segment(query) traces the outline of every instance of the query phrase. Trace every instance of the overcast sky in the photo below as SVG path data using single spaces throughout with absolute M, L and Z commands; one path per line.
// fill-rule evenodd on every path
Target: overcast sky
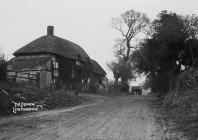
M 165 10 L 172 11 L 182 15 L 191 14 L 198 14 L 198 0 L 0 0 L 0 47 L 8 58 L 13 58 L 12 53 L 16 50 L 39 37 L 46 34 L 47 25 L 53 25 L 55 28 L 55 35 L 71 41 L 81 46 L 88 54 L 92 58 L 99 62 L 99 64 L 107 71 L 109 79 L 113 76 L 106 66 L 106 63 L 114 59 L 113 56 L 113 47 L 115 39 L 121 37 L 119 33 L 111 27 L 111 18 L 116 17 L 125 12 L 132 9 L 137 11 L 146 13 L 150 18 L 154 19 L 155 17 L 160 11 Z

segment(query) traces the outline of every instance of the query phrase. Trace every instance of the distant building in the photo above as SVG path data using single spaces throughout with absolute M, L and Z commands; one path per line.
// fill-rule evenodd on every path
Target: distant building
M 90 85 L 95 87 L 95 92 L 102 91 L 106 91 L 107 87 L 107 81 L 108 83 L 107 79 L 108 80 L 106 76 L 106 72 L 103 69 L 96 61 L 92 59 L 91 61 L 91 65 L 92 73 L 90 76 L 90 81 L 89 83 Z
M 74 89 L 78 88 L 86 91 L 89 89 L 88 82 L 100 83 L 103 78 L 105 77 L 106 73 L 99 64 L 95 61 L 90 59 L 90 58 L 83 48 L 76 44 L 67 40 L 61 38 L 54 35 L 54 26 L 47 26 L 47 35 L 41 37 L 33 41 L 21 48 L 14 52 L 14 58 L 9 61 L 8 70 L 8 77 L 14 81 L 18 82 L 21 81 L 36 85 L 42 88 L 46 87 L 50 87 L 70 89 Z

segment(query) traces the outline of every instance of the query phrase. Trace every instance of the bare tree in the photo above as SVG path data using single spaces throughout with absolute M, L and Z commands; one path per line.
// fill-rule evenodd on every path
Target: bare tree
M 124 38 L 119 40 L 117 43 L 120 43 L 120 48 L 116 49 L 117 55 L 122 56 L 125 61 L 128 61 L 131 51 L 132 48 L 137 48 L 131 45 L 131 43 L 132 37 L 133 39 L 136 35 L 145 30 L 145 29 L 149 23 L 149 18 L 144 14 L 139 12 L 133 11 L 135 10 L 132 10 L 128 11 L 123 14 L 121 14 L 121 17 L 117 18 L 113 18 L 112 21 L 112 25 L 115 29 L 119 31 Z M 126 43 L 125 44 L 125 45 L 122 44 Z

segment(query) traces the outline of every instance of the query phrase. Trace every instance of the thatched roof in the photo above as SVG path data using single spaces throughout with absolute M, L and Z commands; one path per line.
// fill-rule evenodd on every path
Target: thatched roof
M 48 57 L 32 58 L 21 58 L 19 59 L 15 57 L 14 59 L 13 57 L 12 61 L 11 59 L 8 65 L 8 70 L 20 71 L 23 70 L 41 70 L 42 66 L 46 65 L 49 60 L 50 62 L 51 58 L 52 57 Z
M 90 59 L 88 55 L 84 50 L 83 48 L 82 48 L 78 45 L 65 39 L 55 36 L 53 31 L 54 29 L 54 27 L 52 26 L 48 26 L 47 31 L 47 35 L 41 37 L 33 41 L 21 48 L 14 52 L 13 55 L 18 56 L 47 53 L 54 54 L 56 54 L 62 56 L 69 59 L 79 59 L 79 55 L 82 61 L 85 61 L 90 60 Z M 31 69 L 32 67 L 41 65 L 46 63 L 48 59 L 38 58 L 38 60 L 35 59 L 37 58 L 30 58 L 28 59 L 18 59 L 14 60 L 14 63 L 12 63 L 12 69 L 18 70 L 25 69 Z M 91 60 L 91 66 L 94 73 L 100 75 L 104 76 L 107 74 L 106 73 L 103 69 L 95 60 Z
M 91 63 L 92 71 L 97 74 L 104 76 L 106 75 L 106 72 L 104 70 L 95 60 L 91 59 Z
M 78 59 L 78 55 L 79 55 L 82 61 L 86 61 L 89 57 L 87 53 L 85 52 L 83 48 L 82 48 L 78 45 L 65 39 L 63 39 L 59 37 L 53 35 L 53 29 L 51 34 L 48 33 L 48 34 L 37 39 L 33 41 L 21 48 L 16 51 L 15 51 L 13 55 L 17 56 L 22 55 L 34 54 L 39 53 L 47 53 L 56 54 L 64 57 L 70 59 Z

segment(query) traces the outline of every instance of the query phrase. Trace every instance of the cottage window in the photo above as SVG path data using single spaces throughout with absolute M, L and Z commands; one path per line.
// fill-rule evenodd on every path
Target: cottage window
M 55 68 L 59 69 L 58 68 L 58 62 L 55 62 Z
M 81 62 L 78 60 L 76 60 L 76 65 L 79 66 L 81 65 Z
M 54 68 L 57 69 L 58 69 L 58 62 L 54 61 L 53 62 Z
M 57 77 L 58 77 L 58 70 L 54 70 L 54 76 Z

